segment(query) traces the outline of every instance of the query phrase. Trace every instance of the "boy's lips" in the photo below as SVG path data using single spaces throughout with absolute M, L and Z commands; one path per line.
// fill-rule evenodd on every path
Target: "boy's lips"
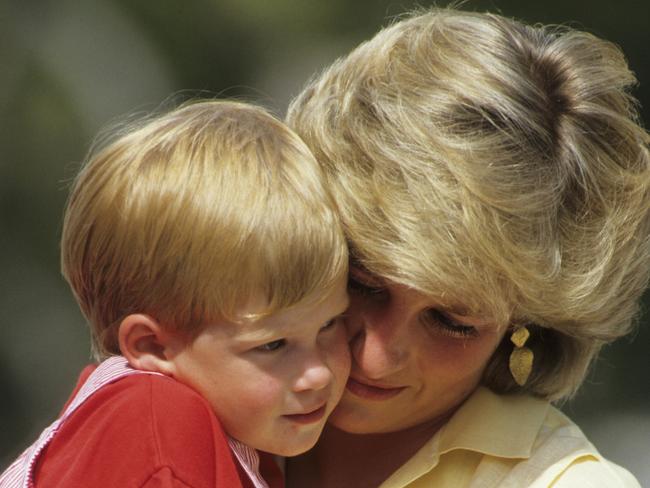
M 372 400 L 387 400 L 401 393 L 406 387 L 402 386 L 397 387 L 393 386 L 376 384 L 370 384 L 370 382 L 363 381 L 350 377 L 349 378 L 345 388 L 351 393 L 362 398 Z
M 306 413 L 283 415 L 287 419 L 300 424 L 309 424 L 317 422 L 321 420 L 324 415 L 326 411 L 326 403 L 313 410 Z

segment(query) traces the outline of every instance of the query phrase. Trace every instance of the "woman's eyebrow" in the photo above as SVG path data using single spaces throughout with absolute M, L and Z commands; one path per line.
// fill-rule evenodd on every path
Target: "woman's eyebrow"
M 366 270 L 365 266 L 364 266 L 356 255 L 351 251 L 350 250 L 349 259 L 349 265 L 352 267 L 359 268 L 363 270 Z
M 360 260 L 356 255 L 350 253 L 349 262 L 349 268 L 351 269 L 353 268 L 359 272 L 374 278 L 381 279 L 381 278 L 367 268 Z
M 463 317 L 470 317 L 474 315 L 470 310 L 470 309 L 460 304 L 455 304 L 444 307 L 441 307 L 443 311 L 456 315 Z

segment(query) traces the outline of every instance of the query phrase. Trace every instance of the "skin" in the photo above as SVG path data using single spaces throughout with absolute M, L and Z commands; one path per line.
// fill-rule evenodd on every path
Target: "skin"
M 345 318 L 351 339 L 352 369 L 345 392 L 316 448 L 307 455 L 290 462 L 288 486 L 321 486 L 352 487 L 377 486 L 416 452 L 449 418 L 478 385 L 488 362 L 506 331 L 487 318 L 468 316 L 441 308 L 435 299 L 402 285 L 385 281 L 358 267 L 351 267 L 349 287 L 351 303 Z
M 343 280 L 326 299 L 306 303 L 254 321 L 221 322 L 208 325 L 191 343 L 180 346 L 171 356 L 174 375 L 178 380 L 192 387 L 208 400 L 229 435 L 254 448 L 280 455 L 291 456 L 304 452 L 315 444 L 329 416 L 343 392 L 349 372 L 350 362 L 346 331 L 341 316 L 349 302 L 345 284 Z M 263 300 L 257 300 L 241 310 L 241 317 L 263 310 Z

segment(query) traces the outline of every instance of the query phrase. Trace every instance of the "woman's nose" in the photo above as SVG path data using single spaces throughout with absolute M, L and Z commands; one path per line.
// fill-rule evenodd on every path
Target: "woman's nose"
M 406 365 L 409 357 L 408 330 L 408 318 L 404 314 L 396 313 L 391 313 L 390 307 L 384 307 L 383 310 L 357 310 L 360 314 L 350 316 L 351 321 L 355 321 L 355 326 L 350 327 L 350 347 L 353 360 L 353 370 L 356 370 L 367 378 L 377 380 L 387 377 L 402 370 Z

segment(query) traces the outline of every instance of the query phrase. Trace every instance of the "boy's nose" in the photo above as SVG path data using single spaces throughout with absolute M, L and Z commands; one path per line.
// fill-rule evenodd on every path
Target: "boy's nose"
M 297 392 L 311 390 L 319 390 L 325 388 L 331 383 L 333 376 L 332 372 L 329 368 L 316 354 L 312 354 L 307 360 L 300 375 L 296 380 L 294 386 L 294 391 Z

